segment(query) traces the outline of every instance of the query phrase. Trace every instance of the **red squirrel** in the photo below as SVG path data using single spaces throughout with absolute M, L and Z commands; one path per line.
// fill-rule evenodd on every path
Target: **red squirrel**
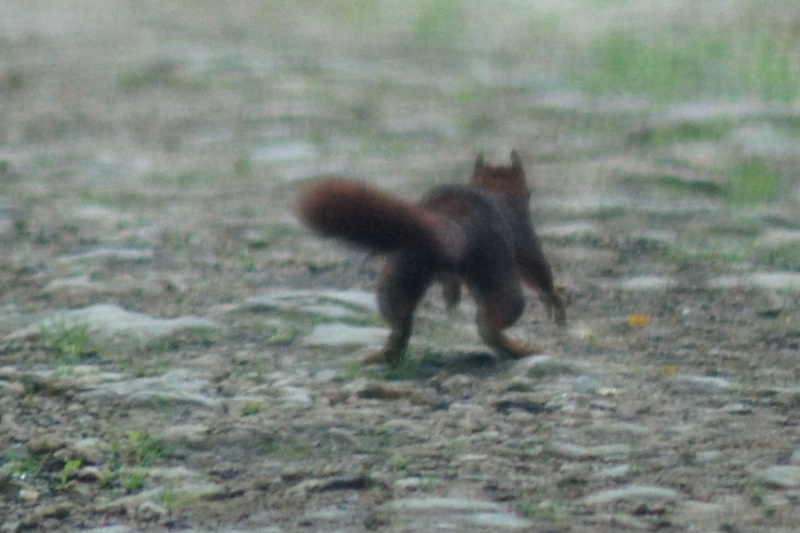
M 560 325 L 566 324 L 565 305 L 554 287 L 552 271 L 542 251 L 529 211 L 530 194 L 520 156 L 512 149 L 510 166 L 485 165 L 483 154 L 478 155 L 469 185 L 447 185 L 435 188 L 414 204 L 357 181 L 334 177 L 322 178 L 303 187 L 296 196 L 296 208 L 301 222 L 322 236 L 336 237 L 366 249 L 387 255 L 379 277 L 377 291 L 380 312 L 392 329 L 382 350 L 367 358 L 368 362 L 383 360 L 391 364 L 401 361 L 411 334 L 415 309 L 431 283 L 441 282 L 448 309 L 453 310 L 460 301 L 462 284 L 466 286 L 477 302 L 477 326 L 481 338 L 501 356 L 515 358 L 534 353 L 537 349 L 508 338 L 503 331 L 518 320 L 524 309 L 523 282 L 537 291 L 550 316 Z

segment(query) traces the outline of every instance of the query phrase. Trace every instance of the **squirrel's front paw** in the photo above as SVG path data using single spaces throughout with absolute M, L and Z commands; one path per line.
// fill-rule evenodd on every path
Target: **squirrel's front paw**
M 361 360 L 364 365 L 369 365 L 385 363 L 394 366 L 400 363 L 403 358 L 403 351 L 391 350 L 385 348 L 368 354 Z

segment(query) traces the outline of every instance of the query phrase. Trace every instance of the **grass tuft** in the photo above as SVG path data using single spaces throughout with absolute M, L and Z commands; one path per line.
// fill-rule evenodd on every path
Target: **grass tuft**
M 762 158 L 752 158 L 745 161 L 732 170 L 726 196 L 727 202 L 733 206 L 752 206 L 767 201 L 776 200 L 781 190 L 781 181 L 779 175 L 772 171 Z

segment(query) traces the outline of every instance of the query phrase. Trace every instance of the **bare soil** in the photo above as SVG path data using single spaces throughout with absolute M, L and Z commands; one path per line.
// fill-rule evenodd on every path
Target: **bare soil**
M 112 525 L 141 530 L 403 531 L 421 527 L 425 519 L 387 504 L 413 497 L 467 497 L 501 504 L 525 523 L 504 528 L 537 531 L 795 531 L 800 529 L 800 482 L 789 467 L 800 468 L 798 293 L 789 275 L 797 270 L 797 189 L 787 186 L 785 198 L 747 205 L 732 203 L 726 174 L 715 165 L 742 127 L 785 124 L 767 114 L 731 112 L 718 139 L 660 138 L 680 127 L 664 119 L 663 109 L 631 99 L 588 108 L 539 82 L 543 66 L 524 54 L 480 53 L 479 46 L 418 48 L 402 39 L 412 14 L 383 40 L 358 17 L 345 29 L 332 9 L 284 2 L 167 4 L 146 2 L 6 3 L 0 49 L 0 281 L 0 336 L 4 337 L 58 311 L 106 302 L 157 317 L 202 316 L 221 325 L 210 337 L 127 351 L 44 335 L 35 342 L 4 341 L 0 354 L 0 524 L 4 531 L 71 531 Z M 500 362 L 481 345 L 474 331 L 470 300 L 450 319 L 436 289 L 423 302 L 408 363 L 399 369 L 360 366 L 366 347 L 306 347 L 302 339 L 317 325 L 331 320 L 323 314 L 242 310 L 248 298 L 286 289 L 372 290 L 380 260 L 317 238 L 298 226 L 291 211 L 293 189 L 303 180 L 326 172 L 360 176 L 409 199 L 438 184 L 465 181 L 477 150 L 500 161 L 512 146 L 520 149 L 535 186 L 534 217 L 568 305 L 569 327 L 563 331 L 548 322 L 535 298 L 512 334 L 540 346 L 549 357 Z M 148 379 L 178 369 L 204 380 L 210 408 L 187 404 L 138 405 L 125 398 L 107 402 L 87 394 L 98 371 Z M 152 470 L 183 466 L 215 485 L 213 496 L 186 495 L 198 478 L 166 484 Z M 763 156 L 767 168 L 790 173 L 800 153 Z M 156 488 L 155 509 L 118 501 Z M 640 493 L 603 500 L 605 490 L 632 487 Z M 358 325 L 383 326 L 374 312 L 356 319 Z M 169 433 L 175 428 L 202 427 L 184 440 Z M 98 250 L 115 251 L 99 260 L 74 257 Z M 97 439 L 82 456 L 74 446 L 85 439 Z M 675 491 L 671 496 L 652 496 L 643 486 Z M 787 467 L 789 479 L 774 480 L 775 467 Z M 790 244 L 770 248 L 770 238 L 785 237 Z M 133 260 L 118 251 L 146 251 Z M 431 516 L 430 531 L 447 521 Z

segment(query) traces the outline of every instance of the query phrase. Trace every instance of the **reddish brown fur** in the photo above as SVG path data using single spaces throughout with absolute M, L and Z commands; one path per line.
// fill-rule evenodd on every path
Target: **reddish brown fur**
M 511 151 L 512 166 L 486 166 L 482 155 L 478 155 L 470 185 L 441 187 L 433 190 L 418 204 L 412 204 L 361 183 L 339 178 L 327 178 L 308 184 L 297 196 L 297 210 L 302 221 L 320 234 L 339 238 L 388 255 L 379 279 L 377 292 L 381 313 L 391 326 L 391 333 L 383 350 L 370 358 L 396 362 L 401 359 L 411 334 L 414 310 L 430 284 L 440 280 L 449 309 L 456 307 L 460 299 L 462 282 L 468 287 L 478 303 L 478 330 L 483 340 L 502 355 L 516 357 L 532 353 L 537 349 L 512 341 L 502 331 L 518 320 L 525 306 L 521 288 L 523 282 L 537 290 L 552 317 L 562 326 L 566 321 L 565 307 L 553 284 L 552 273 L 539 244 L 529 214 L 529 193 L 521 161 L 516 151 Z
M 312 229 L 325 236 L 335 236 L 374 251 L 384 252 L 403 247 L 423 247 L 446 256 L 449 251 L 451 255 L 459 252 L 449 250 L 445 243 L 453 238 L 447 234 L 453 230 L 446 219 L 421 207 L 391 196 L 360 182 L 338 178 L 328 178 L 311 183 L 301 190 L 296 199 L 296 206 L 300 219 Z

